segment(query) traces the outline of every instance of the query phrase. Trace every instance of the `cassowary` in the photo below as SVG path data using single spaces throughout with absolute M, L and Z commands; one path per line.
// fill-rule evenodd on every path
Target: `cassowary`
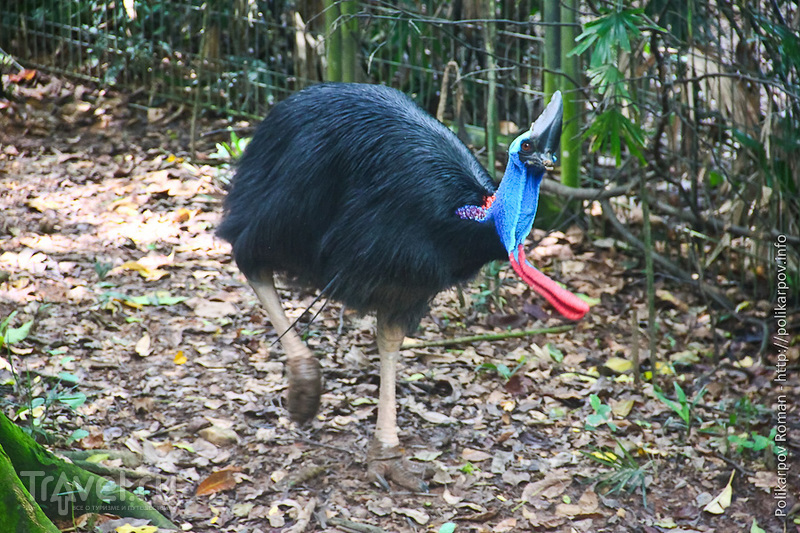
M 301 423 L 315 416 L 320 402 L 321 376 L 319 363 L 289 324 L 274 286 L 273 275 L 278 273 L 303 286 L 319 289 L 323 294 L 361 312 L 377 313 L 377 343 L 380 356 L 380 384 L 376 431 L 368 453 L 369 471 L 380 479 L 387 478 L 412 489 L 424 488 L 402 457 L 396 421 L 395 368 L 403 338 L 417 326 L 431 299 L 442 290 L 470 279 L 489 261 L 508 258 L 517 274 L 567 319 L 578 320 L 588 311 L 588 305 L 531 266 L 525 259 L 523 244 L 533 225 L 542 177 L 555 164 L 563 111 L 558 92 L 534 124 L 511 144 L 506 171 L 499 188 L 465 145 L 449 130 L 397 90 L 377 85 L 325 83 L 302 90 L 275 106 L 260 126 L 243 154 L 225 202 L 225 213 L 217 234 L 230 243 L 236 263 L 251 284 L 279 335 L 286 354 L 289 386 L 287 406 L 292 418 Z

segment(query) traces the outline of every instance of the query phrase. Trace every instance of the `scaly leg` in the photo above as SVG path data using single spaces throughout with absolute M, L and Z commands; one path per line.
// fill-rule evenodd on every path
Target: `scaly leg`
M 369 473 L 387 488 L 386 478 L 391 479 L 399 485 L 415 491 L 427 491 L 427 485 L 421 478 L 421 473 L 410 463 L 404 459 L 398 435 L 396 412 L 397 408 L 396 395 L 396 364 L 399 357 L 399 351 L 405 336 L 403 328 L 388 323 L 379 312 L 377 323 L 377 343 L 380 356 L 380 384 L 377 420 L 375 434 L 370 444 L 368 454 Z
M 286 316 L 274 285 L 272 272 L 266 272 L 258 279 L 248 279 L 251 285 L 264 308 L 274 328 L 279 335 L 283 334 L 281 342 L 287 357 L 287 372 L 289 384 L 287 407 L 293 420 L 302 424 L 313 418 L 319 407 L 322 386 L 320 366 L 317 359 L 303 342 L 297 332 L 292 328 Z

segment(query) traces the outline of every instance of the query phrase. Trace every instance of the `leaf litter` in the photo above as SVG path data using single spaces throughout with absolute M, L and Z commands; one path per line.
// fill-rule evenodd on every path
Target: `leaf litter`
M 743 401 L 768 407 L 775 401 L 766 368 L 754 362 L 747 372 L 712 368 L 708 355 L 724 333 L 712 327 L 702 303 L 682 286 L 662 282 L 658 289 L 660 319 L 671 335 L 660 346 L 682 372 L 661 375 L 691 391 L 692 379 L 713 370 L 715 382 L 695 413 L 708 431 L 679 429 L 673 412 L 646 387 L 631 383 L 629 322 L 621 310 L 643 307 L 637 274 L 622 268 L 613 239 L 594 245 L 581 229 L 535 235 L 541 242 L 530 258 L 539 265 L 556 268 L 561 280 L 593 301 L 591 315 L 567 331 L 530 337 L 493 339 L 446 346 L 426 346 L 424 342 L 561 325 L 505 267 L 492 282 L 500 294 L 483 294 L 487 274 L 459 292 L 451 289 L 438 296 L 401 361 L 398 380 L 399 424 L 407 455 L 434 468 L 431 493 L 386 492 L 366 479 L 364 457 L 375 419 L 378 382 L 373 318 L 358 316 L 332 301 L 311 324 L 313 294 L 296 289 L 281 289 L 287 310 L 320 358 L 326 383 L 320 413 L 308 429 L 296 428 L 283 408 L 283 354 L 273 328 L 230 259 L 228 246 L 212 235 L 222 210 L 218 168 L 203 162 L 218 140 L 210 135 L 198 161 L 188 161 L 185 115 L 164 111 L 174 122 L 149 125 L 147 113 L 130 107 L 126 96 L 78 100 L 61 84 L 49 84 L 36 97 L 50 112 L 0 115 L 0 320 L 17 310 L 14 327 L 32 321 L 31 331 L 10 351 L 15 367 L 38 377 L 24 394 L 42 398 L 59 385 L 49 377 L 67 371 L 88 399 L 72 413 L 63 405 L 43 422 L 59 436 L 80 428 L 89 432 L 78 447 L 132 451 L 145 462 L 135 470 L 147 480 L 151 500 L 193 531 L 630 531 L 732 531 L 757 523 L 769 532 L 775 472 L 760 456 L 734 453 L 712 432 L 723 418 L 713 407 Z M 597 480 L 609 469 L 581 454 L 618 458 L 619 445 L 625 446 L 635 466 L 657 461 L 656 474 L 646 476 L 647 506 L 636 494 L 604 492 Z M 763 433 L 769 422 L 752 407 L 752 427 Z M 586 422 L 599 413 L 612 423 L 588 429 Z M 222 120 L 207 119 L 207 131 L 226 125 Z M 646 364 L 646 338 L 640 334 L 640 355 Z M 730 463 L 748 473 L 734 478 Z M 57 108 L 56 97 L 76 104 Z

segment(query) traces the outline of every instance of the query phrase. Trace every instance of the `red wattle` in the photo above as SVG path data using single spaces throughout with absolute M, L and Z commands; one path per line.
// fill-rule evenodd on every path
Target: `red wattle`
M 580 320 L 589 310 L 589 305 L 583 300 L 560 286 L 547 276 L 533 267 L 525 261 L 525 253 L 522 245 L 520 245 L 517 252 L 520 258 L 515 257 L 515 252 L 509 253 L 509 260 L 515 272 L 532 288 L 549 302 L 561 315 L 570 320 Z

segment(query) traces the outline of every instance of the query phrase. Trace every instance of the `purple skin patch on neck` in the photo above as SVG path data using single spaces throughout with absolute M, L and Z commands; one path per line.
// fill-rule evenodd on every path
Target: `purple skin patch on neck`
M 458 208 L 456 211 L 457 216 L 463 219 L 473 220 L 479 222 L 484 222 L 488 215 L 488 211 L 495 199 L 494 195 L 485 197 L 484 202 L 482 206 L 468 205 Z

